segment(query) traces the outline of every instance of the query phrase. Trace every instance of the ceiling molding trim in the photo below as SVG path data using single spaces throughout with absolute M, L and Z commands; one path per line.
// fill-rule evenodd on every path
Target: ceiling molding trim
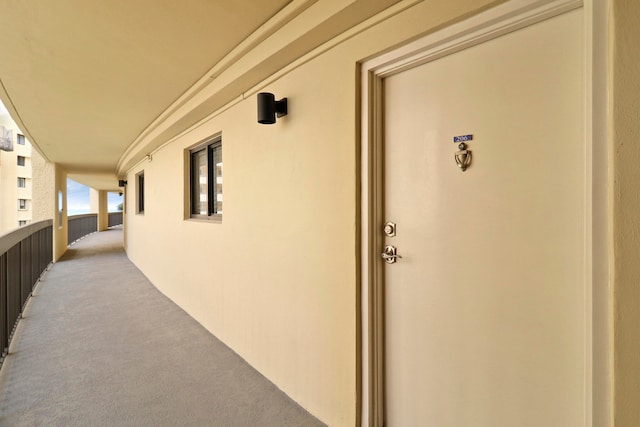
M 154 130 L 160 126 L 180 109 L 184 105 L 207 87 L 211 81 L 235 64 L 247 54 L 318 1 L 319 0 L 293 0 L 286 6 L 237 46 L 215 65 L 202 77 L 162 113 L 146 128 L 140 134 L 124 152 L 117 166 L 117 170 L 120 170 L 122 160 L 138 147 L 149 135 Z
M 51 163 L 51 160 L 46 155 L 40 147 L 24 122 L 13 101 L 9 93 L 3 80 L 0 77 L 0 99 L 8 111 L 12 119 L 27 138 L 29 142 L 47 162 Z
M 141 153 L 155 152 L 195 129 L 258 91 L 266 85 L 280 78 L 327 51 L 375 25 L 394 16 L 425 0 L 397 0 L 390 6 L 313 48 L 303 55 L 293 60 L 277 71 L 265 76 L 258 82 L 252 83 L 206 115 L 168 138 L 160 138 L 167 130 L 200 106 L 237 82 L 236 76 L 240 76 L 261 64 L 257 61 L 267 60 L 272 55 L 280 51 L 273 45 L 265 47 L 268 38 L 258 43 L 251 43 L 251 48 L 243 47 L 243 54 L 239 55 L 235 51 L 228 55 L 223 61 L 233 57 L 233 61 L 225 64 L 224 69 L 216 67 L 181 97 L 181 102 L 176 101 L 172 108 L 164 113 L 131 144 L 122 156 L 116 168 L 118 176 L 123 176 L 145 156 Z M 344 8 L 329 14 L 320 15 L 311 9 L 308 16 L 299 16 L 300 20 L 306 18 L 316 22 L 314 28 L 340 13 Z M 308 30 L 300 30 L 306 26 L 297 25 L 297 37 L 290 37 L 291 43 L 307 34 Z M 247 60 L 244 55 L 260 51 L 260 57 L 252 62 Z M 270 34 L 274 39 L 278 32 L 290 32 L 286 28 Z M 295 19 L 290 19 L 287 25 L 296 25 Z M 212 74 L 218 78 L 212 79 Z

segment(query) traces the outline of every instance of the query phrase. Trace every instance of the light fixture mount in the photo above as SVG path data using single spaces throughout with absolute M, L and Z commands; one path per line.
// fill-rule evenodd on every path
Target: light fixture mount
M 288 113 L 287 97 L 276 101 L 274 93 L 262 92 L 257 94 L 258 102 L 258 123 L 263 124 L 272 124 L 276 123 L 276 117 L 279 118 L 286 116 Z

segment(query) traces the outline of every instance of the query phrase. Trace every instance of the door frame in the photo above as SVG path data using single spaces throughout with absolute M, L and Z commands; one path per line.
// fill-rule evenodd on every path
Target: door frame
M 609 218 L 608 207 L 609 194 L 607 189 L 609 157 L 607 144 L 608 128 L 607 22 L 609 0 L 512 0 L 360 64 L 360 305 L 362 332 L 360 336 L 360 425 L 382 427 L 385 419 L 384 374 L 384 264 L 381 260 L 384 189 L 382 156 L 383 140 L 383 117 L 382 113 L 383 79 L 390 76 L 572 10 L 583 8 L 585 99 L 584 122 L 586 175 L 585 180 L 585 254 L 585 299 L 584 303 L 585 341 L 585 426 L 611 426 L 611 378 L 612 348 L 610 342 L 611 317 L 608 268 L 611 243 L 608 231 Z

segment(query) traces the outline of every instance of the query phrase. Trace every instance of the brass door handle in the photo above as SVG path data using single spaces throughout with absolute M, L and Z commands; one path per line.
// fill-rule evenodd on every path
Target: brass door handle
M 397 249 L 395 246 L 391 245 L 386 245 L 388 246 L 385 246 L 384 250 L 381 254 L 382 259 L 384 259 L 386 263 L 391 264 L 395 263 L 396 262 L 398 258 L 402 258 L 403 257 L 397 254 Z

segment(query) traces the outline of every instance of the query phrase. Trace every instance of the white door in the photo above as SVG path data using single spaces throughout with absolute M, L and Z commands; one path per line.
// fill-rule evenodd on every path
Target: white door
M 473 427 L 567 427 L 584 425 L 585 399 L 585 205 L 584 74 L 582 10 L 573 11 L 408 70 L 384 79 L 384 220 L 398 224 L 395 237 L 385 237 L 385 245 L 395 245 L 400 256 L 394 264 L 385 265 L 385 382 L 386 426 Z M 473 135 L 467 145 L 473 160 L 464 173 L 457 165 L 453 155 L 459 149 L 454 136 Z

